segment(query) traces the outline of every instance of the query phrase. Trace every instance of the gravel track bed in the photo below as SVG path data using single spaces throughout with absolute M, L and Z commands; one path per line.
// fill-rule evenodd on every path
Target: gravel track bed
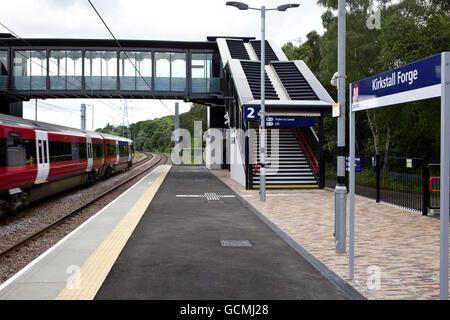
M 128 171 L 113 176 L 109 179 L 100 181 L 91 186 L 78 189 L 58 198 L 29 209 L 13 217 L 0 221 L 0 251 L 1 251 L 23 239 L 70 212 L 85 203 L 89 200 L 93 199 L 107 190 L 141 171 L 146 171 L 163 158 L 160 154 L 149 155 L 150 160 L 138 167 L 135 167 Z M 124 192 L 132 185 L 142 178 L 142 174 L 131 181 L 120 187 L 68 219 L 23 245 L 15 251 L 11 252 L 4 256 L 0 257 L 0 282 L 1 284 L 80 225 L 89 218 Z

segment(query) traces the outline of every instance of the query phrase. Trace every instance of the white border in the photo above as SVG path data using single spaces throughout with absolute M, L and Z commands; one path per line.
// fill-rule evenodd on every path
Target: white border
M 353 112 L 380 107 L 393 105 L 403 103 L 421 100 L 430 98 L 439 97 L 441 96 L 441 84 L 431 86 L 407 91 L 377 98 L 374 98 L 359 102 L 352 102 L 352 110 Z M 356 82 L 351 85 L 357 84 Z

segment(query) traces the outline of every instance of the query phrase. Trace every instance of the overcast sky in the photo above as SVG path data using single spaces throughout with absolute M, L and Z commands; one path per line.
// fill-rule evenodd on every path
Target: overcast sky
M 235 8 L 225 6 L 225 0 L 91 0 L 118 39 L 173 40 L 204 41 L 210 35 L 249 36 L 260 38 L 260 11 L 241 11 Z M 20 36 L 26 38 L 43 37 L 66 38 L 100 38 L 111 39 L 110 35 L 89 4 L 87 0 L 16 0 L 2 2 L 0 13 L 0 21 Z M 125 103 L 121 100 L 69 99 L 47 99 L 41 103 L 38 99 L 38 120 L 56 123 L 73 127 L 80 127 L 80 103 L 94 105 L 94 128 L 103 127 L 108 123 L 121 124 L 123 116 L 118 109 Z M 316 0 L 293 1 L 299 3 L 301 7 L 283 12 L 266 12 L 266 37 L 272 44 L 280 46 L 289 41 L 295 41 L 299 38 L 306 39 L 306 34 L 312 30 L 323 32 L 321 17 L 324 9 L 316 4 Z M 164 100 L 165 107 L 159 100 L 136 100 L 128 100 L 130 123 L 159 117 L 173 113 L 174 101 Z M 291 1 L 264 1 L 251 0 L 245 2 L 256 8 L 264 5 L 268 8 L 291 2 Z M 24 117 L 34 119 L 34 101 L 24 102 Z M 92 128 L 92 106 L 87 107 L 87 130 Z M 190 104 L 180 101 L 180 112 L 188 111 Z M 3 29 L 0 25 L 0 32 L 9 32 Z M 61 110 L 58 114 L 53 110 Z

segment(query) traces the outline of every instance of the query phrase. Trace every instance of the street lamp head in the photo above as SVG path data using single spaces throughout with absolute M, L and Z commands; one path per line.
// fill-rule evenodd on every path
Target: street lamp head
M 246 4 L 241 2 L 231 1 L 226 2 L 226 5 L 229 6 L 233 6 L 239 9 L 240 10 L 246 10 L 250 7 Z
M 287 5 L 282 5 L 277 7 L 277 10 L 280 11 L 285 11 L 290 8 L 294 8 L 299 7 L 299 4 L 285 4 Z

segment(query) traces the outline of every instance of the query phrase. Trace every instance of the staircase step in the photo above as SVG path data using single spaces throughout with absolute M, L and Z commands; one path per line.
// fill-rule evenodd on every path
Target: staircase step
M 305 180 L 309 180 L 317 182 L 314 176 L 309 175 L 307 176 L 281 176 L 277 175 L 269 176 L 271 175 L 266 175 L 266 180 L 271 180 L 269 181 L 276 180 L 288 180 L 286 181 L 297 180 L 301 181 Z M 259 175 L 255 176 L 253 176 L 253 181 L 259 180 Z

